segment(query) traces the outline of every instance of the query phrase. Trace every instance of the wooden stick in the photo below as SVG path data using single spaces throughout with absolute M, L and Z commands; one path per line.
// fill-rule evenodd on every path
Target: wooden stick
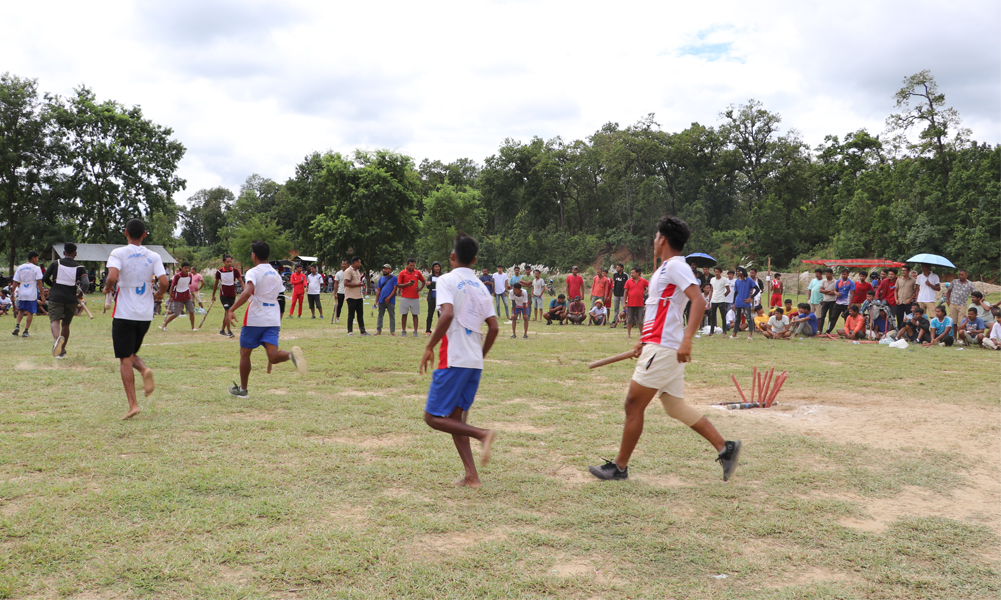
M 634 351 L 632 350 L 616 355 L 598 360 L 588 364 L 588 368 L 592 369 L 635 357 L 634 356 Z
M 765 405 L 761 403 L 736 403 L 727 405 L 727 409 L 730 410 L 750 409 L 752 408 L 765 407 Z
M 747 399 L 733 374 L 730 374 L 731 378 L 736 387 L 736 388 L 744 402 L 745 404 L 747 401 Z
M 763 400 L 767 394 L 769 389 L 772 381 L 774 370 L 774 366 L 765 376 L 763 382 L 761 399 Z
M 213 307 L 215 302 L 215 299 L 213 298 L 210 304 L 209 308 L 206 312 L 198 327 L 200 329 L 201 329 L 205 322 L 209 313 Z
M 765 406 L 769 408 L 774 401 L 777 395 L 785 381 L 787 377 L 787 372 L 783 371 L 780 375 L 775 384 L 774 388 L 766 400 Z
M 94 316 L 86 305 L 86 301 L 78 301 L 78 302 L 85 312 L 89 315 L 90 319 L 94 319 L 95 317 Z
M 757 370 L 756 366 L 752 366 L 752 374 L 751 397 L 751 402 L 754 402 L 756 388 Z M 759 396 L 760 398 L 760 393 Z

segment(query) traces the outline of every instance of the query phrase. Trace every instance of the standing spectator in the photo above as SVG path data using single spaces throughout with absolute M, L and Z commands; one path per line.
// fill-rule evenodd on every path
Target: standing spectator
M 513 266 L 514 273 L 509 279 L 506 283 L 506 288 L 509 296 L 513 295 L 514 284 L 518 283 L 522 283 L 520 270 L 520 266 Z
M 868 290 L 875 290 L 874 286 L 867 281 L 867 273 L 863 272 L 859 272 L 859 282 L 855 283 L 854 291 L 851 300 L 851 304 L 861 305 L 866 299 Z
M 891 269 L 887 271 L 887 275 L 881 279 L 879 284 L 876 288 L 876 292 L 875 296 L 877 300 L 884 302 L 890 307 L 889 316 L 895 317 L 896 297 L 897 269 Z
M 356 315 L 360 334 L 362 336 L 371 336 L 365 330 L 363 316 L 364 283 L 360 269 L 362 264 L 361 257 L 352 257 L 351 265 L 344 273 L 345 299 L 348 306 L 348 321 L 347 328 L 349 336 L 353 334 L 353 321 Z
M 12 335 L 16 336 L 20 334 L 22 338 L 30 337 L 29 330 L 34 316 L 38 311 L 38 301 L 41 296 L 42 282 L 44 275 L 38 264 L 39 256 L 37 251 L 29 251 L 28 256 L 28 261 L 17 268 L 14 273 L 12 287 L 16 292 L 17 310 L 16 325 Z M 19 331 L 21 320 L 26 316 L 26 323 L 23 333 Z
M 748 277 L 750 278 L 756 289 L 752 301 L 752 305 L 763 304 L 761 301 L 761 297 L 765 290 L 764 284 L 758 276 L 757 269 L 752 267 L 748 271 Z
M 511 292 L 512 318 L 512 338 L 517 338 L 517 323 L 520 315 L 523 321 L 524 339 L 527 339 L 530 301 L 528 292 L 522 288 L 524 287 L 519 280 L 514 286 Z
M 958 336 L 960 345 L 964 342 L 970 346 L 978 346 L 983 343 L 986 326 L 983 320 L 977 316 L 977 312 L 975 308 L 970 308 L 967 313 L 967 317 L 957 326 Z
M 734 285 L 735 291 L 734 302 L 735 314 L 735 323 L 734 332 L 732 338 L 736 339 L 742 315 L 745 317 L 747 323 L 748 339 L 753 339 L 754 323 L 753 298 L 756 296 L 757 286 L 755 281 L 748 278 L 747 273 L 743 268 L 738 268 L 738 278 Z
M 215 282 L 212 294 L 212 301 L 214 302 L 217 290 L 221 287 L 220 296 L 220 301 L 224 309 L 223 322 L 219 334 L 231 338 L 235 337 L 231 330 L 232 323 L 226 317 L 229 310 L 234 304 L 236 300 L 236 284 L 242 280 L 240 271 L 232 266 L 233 260 L 230 255 L 223 255 L 223 268 L 215 272 Z
M 577 266 L 573 266 L 571 274 L 567 276 L 566 280 L 567 288 L 567 296 L 572 299 L 582 297 L 583 287 L 583 278 L 579 275 Z
M 204 312 L 204 307 L 200 295 L 200 289 L 204 283 L 204 278 L 198 271 L 192 268 L 191 273 L 192 279 L 190 287 L 193 302 Z
M 413 258 L 407 260 L 406 267 L 399 275 L 397 288 L 401 299 L 400 304 L 401 326 L 402 336 L 406 338 L 407 317 L 408 313 L 413 315 L 413 336 L 418 338 L 418 323 L 420 312 L 419 294 L 426 282 L 422 273 L 415 268 L 416 262 Z
M 823 301 L 823 295 L 821 292 L 821 288 L 824 277 L 824 271 L 821 267 L 814 270 L 815 278 L 808 284 L 810 312 L 816 316 L 820 313 L 821 305 Z
M 611 282 L 605 275 L 603 270 L 599 269 L 593 279 L 591 291 L 590 306 L 594 306 L 598 300 L 604 301 L 607 291 L 611 284 Z
M 819 288 L 822 295 L 821 310 L 819 317 L 819 328 L 818 332 L 824 328 L 825 321 L 833 315 L 837 298 L 836 282 L 833 275 L 833 269 L 827 267 L 824 271 L 824 277 Z
M 849 278 L 849 270 L 845 268 L 841 270 L 841 276 L 835 283 L 836 299 L 826 333 L 829 334 L 836 328 L 838 320 L 843 316 L 847 319 L 850 302 L 855 285 Z
M 384 264 L 382 270 L 382 274 L 377 283 L 378 296 L 377 301 L 378 305 L 377 332 L 375 335 L 381 335 L 385 313 L 388 313 L 389 317 L 390 336 L 395 336 L 395 303 L 398 281 L 397 277 L 391 273 L 392 267 L 388 264 Z
M 718 324 L 717 317 L 717 311 L 719 314 L 719 320 L 722 321 L 722 328 L 725 336 L 728 332 L 728 328 L 725 321 L 725 317 L 727 309 L 726 298 L 730 293 L 730 280 L 722 278 L 722 268 L 717 265 L 714 269 L 714 277 L 709 281 L 712 291 L 709 316 L 710 336 L 714 334 Z
M 641 277 L 641 272 L 638 267 L 634 267 L 631 271 L 631 277 L 625 284 L 624 289 L 626 296 L 627 318 L 627 337 L 631 337 L 631 330 L 634 325 L 639 326 L 642 335 L 642 329 L 644 325 L 645 313 L 645 301 L 644 292 L 649 286 L 649 281 Z
M 782 305 L 782 296 L 784 292 L 784 285 L 781 279 L 781 274 L 776 272 L 771 282 L 771 293 L 769 305 L 770 308 L 781 307 Z
M 586 309 L 579 296 L 573 299 L 568 308 L 568 321 L 573 324 L 579 325 L 584 321 L 586 317 L 585 315 Z
M 614 298 L 614 304 L 612 312 L 617 316 L 621 311 L 623 305 L 624 287 L 629 277 L 624 271 L 624 265 L 618 262 L 615 266 L 615 272 L 612 277 L 612 290 Z M 614 327 L 618 319 L 615 319 L 611 326 Z
M 493 292 L 493 277 L 489 272 L 487 267 L 483 267 L 481 277 L 480 275 L 479 280 L 483 283 L 487 290 L 492 296 Z
M 932 273 L 930 266 L 926 264 L 921 265 L 922 274 L 918 276 L 916 280 L 917 292 L 917 301 L 926 314 L 933 314 L 936 307 L 937 292 L 941 289 L 940 280 L 937 274 Z
M 903 328 L 907 311 L 917 297 L 917 290 L 914 278 L 911 277 L 911 272 L 909 266 L 904 266 L 901 270 L 901 276 L 895 280 L 896 287 L 895 294 L 896 298 L 895 313 L 897 320 L 898 330 Z
M 426 336 L 432 336 L 432 331 L 431 326 L 436 310 L 436 302 L 437 298 L 436 294 L 437 282 L 442 275 L 442 267 L 440 262 L 434 261 L 431 267 L 431 272 L 427 279 L 427 288 L 428 292 L 427 301 L 427 307 L 428 313 L 426 321 Z
M 547 321 L 547 325 L 551 325 L 553 320 L 557 321 L 562 325 L 564 324 L 567 317 L 567 307 L 564 294 L 560 294 L 550 302 L 548 312 L 544 313 L 543 316 Z
M 335 314 L 335 323 L 339 322 L 339 317 L 341 313 L 342 307 L 345 301 L 345 288 L 344 279 L 345 273 L 349 266 L 347 259 L 343 259 L 341 262 L 341 270 L 336 273 L 334 277 L 336 283 L 337 293 L 337 302 Z
M 607 282 L 605 289 L 605 294 L 603 298 L 603 304 L 608 311 L 612 305 L 613 289 L 612 280 L 609 276 L 609 273 L 607 269 L 602 269 L 603 276 Z
M 972 298 L 970 308 L 976 309 L 979 317 L 985 321 L 985 323 L 989 321 L 991 317 L 991 311 L 992 305 L 985 300 L 983 293 L 978 290 L 976 290 L 971 293 Z
M 322 306 L 321 301 L 322 275 L 317 273 L 317 268 L 314 264 L 309 266 L 310 273 L 306 276 L 307 282 L 307 291 L 308 303 L 312 319 L 316 319 L 316 310 L 319 310 L 320 318 L 323 318 Z
M 533 321 L 539 320 L 541 312 L 544 310 L 545 279 L 541 278 L 541 273 L 539 269 L 534 269 L 534 278 L 532 281 L 532 297 Z
M 952 281 L 945 295 L 945 300 L 948 306 L 949 315 L 952 319 L 954 323 L 958 323 L 963 317 L 967 309 L 968 300 L 975 289 L 972 281 L 967 280 L 967 271 L 962 269 L 958 271 L 958 278 Z
M 303 306 L 303 302 L 305 294 L 306 278 L 302 271 L 302 265 L 298 264 L 290 278 L 290 282 L 293 287 L 293 296 L 289 312 L 290 318 L 295 311 L 297 301 L 298 303 L 298 318 L 301 318 Z
M 941 346 L 952 346 L 954 342 L 954 335 L 953 337 L 954 325 L 952 319 L 946 316 L 946 310 L 945 306 L 937 306 L 935 309 L 935 316 L 930 322 L 930 330 L 932 332 L 932 339 L 923 345 L 926 347 L 937 344 Z
M 588 325 L 595 325 L 600 326 L 606 324 L 607 318 L 607 311 L 602 300 L 599 299 L 588 313 L 589 319 Z
M 501 265 L 496 265 L 497 272 L 492 276 L 493 280 L 493 288 L 495 308 L 495 313 L 499 319 L 501 304 L 504 307 L 506 319 L 510 320 L 510 314 L 506 298 L 508 276 Z

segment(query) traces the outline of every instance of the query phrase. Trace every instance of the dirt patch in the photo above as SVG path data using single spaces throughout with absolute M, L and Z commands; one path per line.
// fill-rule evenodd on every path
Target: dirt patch
M 48 370 L 75 371 L 86 371 L 93 370 L 93 367 L 71 366 L 61 366 L 57 363 L 46 365 L 41 365 L 33 363 L 29 361 L 21 361 L 14 365 L 14 371 L 21 371 Z
M 950 495 L 938 494 L 925 488 L 906 485 L 900 493 L 890 498 L 863 498 L 846 495 L 844 499 L 862 504 L 870 519 L 845 518 L 840 522 L 846 526 L 871 532 L 880 532 L 900 517 L 936 517 L 959 520 L 987 525 L 1001 536 L 1001 518 L 999 514 L 997 498 L 987 490 L 972 486 L 954 490 Z
M 640 482 L 659 487 L 679 488 L 680 487 L 689 487 L 693 485 L 675 476 L 658 476 L 644 475 L 635 479 Z
M 560 578 L 570 578 L 579 577 L 591 579 L 600 583 L 608 583 L 612 578 L 610 575 L 601 571 L 601 561 L 595 557 L 588 557 L 584 558 L 576 557 L 561 557 L 548 570 L 549 575 Z
M 819 567 L 809 567 L 806 571 L 787 573 L 767 578 L 763 583 L 766 587 L 775 588 L 781 588 L 793 586 L 804 586 L 819 583 L 842 582 L 851 578 L 846 574 Z
M 247 585 L 253 577 L 254 571 L 248 567 L 233 567 L 225 565 L 219 565 L 217 572 L 217 576 L 219 581 L 233 585 Z
M 546 472 L 546 476 L 559 480 L 568 485 L 579 485 L 598 481 L 585 470 L 574 465 L 564 464 Z
M 483 427 L 485 427 L 507 433 L 517 433 L 540 434 L 548 433 L 553 431 L 554 427 L 538 427 L 527 424 L 519 423 L 500 422 L 496 423 L 484 424 Z
M 507 534 L 497 531 L 486 533 L 456 532 L 441 534 L 433 534 L 424 536 L 417 542 L 419 545 L 428 547 L 440 552 L 458 552 L 475 545 L 487 542 L 503 540 L 507 538 Z
M 271 421 L 275 419 L 277 415 L 285 411 L 281 409 L 278 409 L 272 412 L 250 411 L 246 411 L 238 413 L 231 413 L 229 416 L 229 420 L 247 421 Z
M 377 437 L 310 437 L 310 439 L 322 445 L 329 444 L 338 444 L 355 446 L 364 449 L 375 449 L 391 447 L 403 447 L 408 445 L 415 436 L 407 435 L 388 435 Z

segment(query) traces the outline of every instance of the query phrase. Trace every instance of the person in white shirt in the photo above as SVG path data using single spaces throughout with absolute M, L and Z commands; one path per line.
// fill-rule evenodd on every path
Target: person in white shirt
M 921 264 L 921 269 L 922 273 L 918 275 L 915 283 L 918 290 L 917 295 L 917 302 L 924 310 L 926 315 L 933 314 L 937 305 L 936 301 L 937 293 L 941 288 L 939 276 L 931 272 L 930 266 L 926 264 Z
M 494 287 L 495 312 L 499 317 L 500 305 L 504 306 L 506 318 L 510 320 L 510 312 L 506 301 L 508 276 L 501 265 L 496 266 L 497 272 L 493 275 Z
M 546 286 L 545 281 L 541 276 L 540 270 L 534 269 L 534 278 L 532 281 L 532 295 L 533 321 L 539 320 L 541 314 L 544 310 L 544 295 Z
M 996 350 L 1001 350 L 1001 314 L 998 314 L 987 338 L 983 340 L 983 347 Z
M 594 305 L 588 313 L 589 317 L 589 325 L 596 325 L 600 326 L 606 324 L 607 314 L 607 310 L 604 306 L 603 300 L 596 300 Z
M 491 446 L 495 436 L 495 431 L 467 425 L 467 416 L 475 398 L 484 365 L 484 358 L 491 348 L 499 332 L 499 327 L 489 291 L 472 270 L 478 250 L 476 239 L 460 233 L 456 237 L 450 257 L 451 271 L 437 280 L 436 301 L 441 316 L 420 360 L 419 371 L 421 375 L 427 373 L 434 358 L 435 347 L 443 340 L 439 353 L 438 367 L 433 374 L 424 414 L 425 422 L 434 429 L 451 434 L 465 471 L 464 477 L 455 484 L 476 488 L 481 486 L 469 443 L 469 438 L 478 439 L 482 445 L 480 459 L 483 466 L 491 459 Z M 485 339 L 481 332 L 484 322 L 488 328 Z
M 244 290 L 227 312 L 227 322 L 235 319 L 235 311 L 244 304 L 249 302 L 240 336 L 240 385 L 234 383 L 230 390 L 231 396 L 248 397 L 248 385 L 251 368 L 251 356 L 254 349 L 264 346 L 268 359 L 267 373 L 271 372 L 273 365 L 291 360 L 301 375 L 307 373 L 307 363 L 300 347 L 294 345 L 290 352 L 278 350 L 282 315 L 278 303 L 278 295 L 284 291 L 284 283 L 281 276 L 268 262 L 270 247 L 265 241 L 256 241 L 251 244 L 251 258 L 255 266 L 244 274 Z
M 349 268 L 349 263 L 347 259 L 343 259 L 341 262 L 341 270 L 336 273 L 334 277 L 336 284 L 337 305 L 333 315 L 335 318 L 334 322 L 338 323 L 341 312 L 345 299 L 345 288 L 344 281 L 345 271 Z
M 529 303 L 529 295 L 520 282 L 516 282 L 511 290 L 510 295 L 512 309 L 513 313 L 512 318 L 512 338 L 517 338 L 517 324 L 519 316 L 523 319 L 524 339 L 528 339 Z
M 41 295 L 43 272 L 38 265 L 39 253 L 31 250 L 28 254 L 28 261 L 16 269 L 14 273 L 12 286 L 16 291 L 17 310 L 16 325 L 12 335 L 24 338 L 30 337 L 29 330 L 34 316 L 38 311 L 38 301 Z M 26 317 L 25 327 L 23 333 L 19 331 L 21 320 Z
M 768 339 L 786 339 L 790 337 L 792 332 L 789 326 L 789 318 L 784 313 L 784 309 L 775 307 L 774 312 L 767 322 L 769 326 L 763 333 Z
M 146 367 L 138 354 L 153 317 L 154 303 L 161 301 L 169 285 L 161 256 L 141 245 L 147 234 L 144 222 L 139 219 L 132 219 L 126 224 L 125 233 L 128 245 L 113 250 L 107 262 L 108 275 L 105 280 L 104 293 L 110 293 L 117 286 L 112 317 L 112 338 L 115 357 L 120 360 L 120 373 L 130 408 L 122 420 L 130 419 L 140 413 L 135 390 L 134 370 L 142 375 L 145 396 L 152 394 L 155 388 L 152 369 Z M 158 285 L 156 291 L 151 290 L 154 279 Z
M 310 265 L 307 277 L 307 296 L 309 308 L 312 315 L 311 319 L 316 319 L 316 310 L 319 309 L 319 313 L 321 320 L 323 317 L 322 306 L 320 296 L 323 276 L 317 272 L 317 267 L 314 265 Z
M 12 306 L 12 301 L 7 295 L 5 290 L 0 290 L 0 315 L 6 315 Z
M 724 481 L 728 481 L 737 467 L 742 442 L 725 440 L 702 412 L 684 402 L 684 363 L 691 361 L 692 340 L 700 325 L 706 307 L 697 281 L 684 259 L 683 249 L 691 234 L 688 225 L 676 216 L 665 216 L 660 219 L 654 241 L 654 255 L 662 264 L 651 276 L 642 335 L 634 350 L 633 356 L 638 359 L 625 401 L 626 416 L 619 452 L 615 459 L 600 466 L 589 466 L 589 473 L 602 480 L 628 480 L 628 463 L 642 432 L 646 407 L 658 395 L 669 416 L 690 427 L 711 443 L 718 452 L 717 462 L 722 464 Z M 688 325 L 684 326 L 683 315 L 686 300 L 691 305 Z

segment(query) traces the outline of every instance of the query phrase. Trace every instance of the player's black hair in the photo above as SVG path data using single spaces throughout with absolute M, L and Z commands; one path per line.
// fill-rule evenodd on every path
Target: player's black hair
M 798 303 L 797 308 L 805 310 L 810 311 L 812 307 L 807 303 Z
M 351 262 L 352 266 L 355 262 L 359 262 L 362 260 L 361 257 L 357 256 L 353 256 L 351 260 Z
M 64 254 L 75 254 L 77 251 L 77 247 L 75 243 L 69 242 L 64 245 Z
M 776 307 L 775 310 L 776 313 L 781 315 L 784 314 L 784 309 L 780 307 Z
M 983 292 L 982 292 L 978 290 L 974 290 L 971 294 L 972 297 L 978 298 L 982 298 L 984 297 Z
M 138 240 L 142 237 L 146 230 L 145 224 L 142 220 L 133 218 L 126 223 L 126 231 L 130 239 Z
M 265 241 L 257 240 L 251 243 L 251 251 L 257 256 L 258 260 L 263 262 L 267 262 L 270 255 L 270 247 Z
M 919 306 L 915 306 L 912 310 L 912 314 L 917 313 L 924 314 L 924 309 Z
M 756 312 L 760 310 L 763 310 L 763 306 L 759 304 L 754 306 L 753 310 Z
M 828 267 L 829 268 L 824 269 L 824 274 L 829 273 L 833 274 L 834 273 L 833 269 Z
M 735 274 L 735 271 L 731 269 L 727 271 L 727 274 Z
M 640 267 L 636 266 L 635 266 L 633 267 L 632 267 L 631 271 L 634 271 L 638 274 L 642 274 L 642 271 Z
M 722 267 L 718 266 L 716 266 L 712 268 L 714 269 L 712 270 L 716 271 L 720 271 L 721 274 L 723 270 Z
M 624 267 L 623 263 L 619 262 L 621 263 L 616 263 L 615 267 L 616 266 L 619 267 L 623 267 L 624 269 Z
M 228 254 L 224 254 L 222 257 L 223 262 L 224 261 L 227 259 L 231 259 L 232 257 L 232 256 Z
M 516 283 L 512 286 L 514 290 L 515 289 L 519 289 L 518 290 L 522 289 L 522 287 L 521 283 Z
M 845 268 L 842 268 L 840 272 L 842 274 L 846 274 L 850 272 L 849 269 Z
M 875 296 L 875 291 L 873 290 L 867 290 L 866 294 L 868 295 L 866 296 L 872 295 L 870 296 Z
M 189 267 L 191 266 L 189 262 L 188 261 L 184 261 L 181 263 L 181 267 Z
M 479 246 L 477 241 L 472 237 L 461 232 L 456 235 L 454 241 L 453 248 L 456 258 L 461 265 L 472 265 L 477 256 Z
M 691 231 L 688 225 L 682 220 L 674 216 L 668 216 L 666 215 L 661 217 L 658 223 L 658 230 L 661 236 L 667 239 L 669 246 L 676 251 L 682 251 L 684 247 L 691 235 Z
M 817 267 L 814 272 L 823 274 L 824 270 L 823 268 Z
M 562 294 L 562 293 L 557 296 L 557 299 L 565 299 L 565 294 Z
M 416 263 L 416 259 L 412 258 L 408 258 L 405 264 Z
M 895 275 L 899 274 L 898 273 L 898 270 L 895 268 L 890 268 L 889 270 L 888 268 L 888 273 L 892 273 Z
M 850 306 L 849 311 L 851 312 L 858 313 L 859 311 L 860 310 L 858 305 L 854 305 L 854 304 Z
M 774 277 L 776 278 L 780 278 L 781 277 L 781 273 L 775 273 Z

